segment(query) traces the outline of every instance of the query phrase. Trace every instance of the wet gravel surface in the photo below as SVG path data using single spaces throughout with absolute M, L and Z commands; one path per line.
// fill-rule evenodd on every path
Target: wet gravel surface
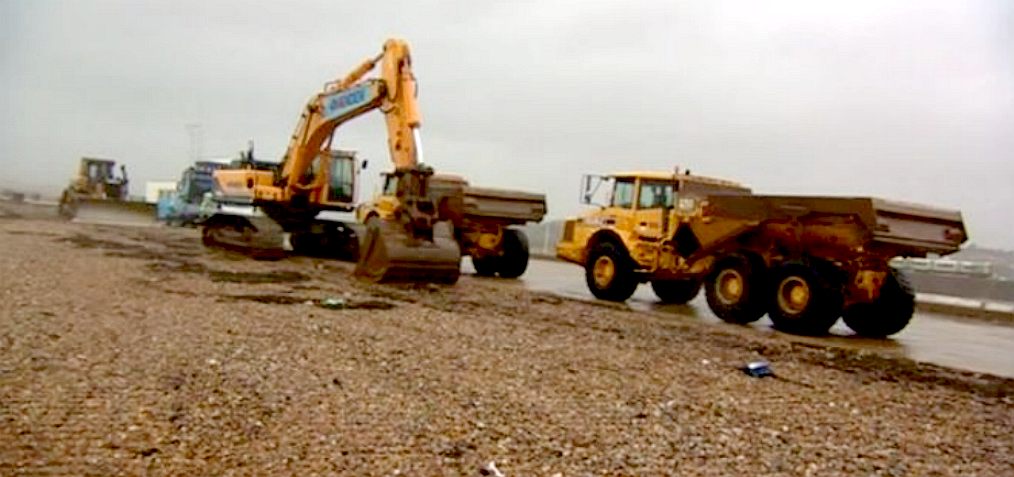
M 713 326 L 691 318 L 571 300 L 524 289 L 521 283 L 464 276 L 456 287 L 368 285 L 349 278 L 352 265 L 301 257 L 266 263 L 202 249 L 195 230 L 96 226 L 4 216 L 0 224 L 0 475 L 157 475 L 476 475 L 491 460 L 506 475 L 1010 475 L 1014 464 L 1014 380 L 954 370 L 871 352 L 796 342 L 731 326 Z M 746 361 L 770 360 L 777 377 L 754 379 L 738 370 Z

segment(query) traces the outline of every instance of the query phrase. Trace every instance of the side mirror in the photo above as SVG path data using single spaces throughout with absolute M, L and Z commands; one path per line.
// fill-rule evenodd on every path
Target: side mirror
M 360 168 L 362 170 L 366 170 L 368 166 L 368 160 L 364 159 L 365 160 L 362 160 Z

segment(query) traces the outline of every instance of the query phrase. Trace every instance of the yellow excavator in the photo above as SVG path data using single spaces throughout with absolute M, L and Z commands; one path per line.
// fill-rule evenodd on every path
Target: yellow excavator
M 372 281 L 410 281 L 455 283 L 460 273 L 460 252 L 450 224 L 441 220 L 437 205 L 427 190 L 433 170 L 422 163 L 421 122 L 409 49 L 405 40 L 389 39 L 379 55 L 368 59 L 345 77 L 325 85 L 323 91 L 310 98 L 295 129 L 282 162 L 275 167 L 256 161 L 249 154 L 240 167 L 219 170 L 214 173 L 216 211 L 201 222 L 204 245 L 242 250 L 256 256 L 271 257 L 284 253 L 285 235 L 296 252 L 351 251 L 359 257 L 354 275 Z M 341 124 L 377 109 L 385 115 L 389 150 L 398 177 L 397 210 L 392 217 L 370 224 L 361 243 L 355 232 L 345 224 L 316 219 L 320 211 L 354 211 L 357 165 L 354 153 L 331 149 L 334 132 Z M 365 78 L 379 65 L 379 78 Z

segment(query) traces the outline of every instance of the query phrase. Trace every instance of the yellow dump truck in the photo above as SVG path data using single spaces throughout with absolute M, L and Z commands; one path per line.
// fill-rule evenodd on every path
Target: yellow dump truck
M 556 256 L 584 267 L 587 286 L 597 298 L 625 302 L 640 283 L 648 282 L 662 302 L 687 303 L 704 287 L 709 307 L 721 320 L 747 324 L 767 314 L 777 328 L 794 334 L 824 334 L 841 317 L 858 335 L 887 336 L 904 329 L 914 312 L 914 293 L 902 273 L 888 266 L 892 257 L 921 257 L 954 253 L 967 238 L 961 214 L 957 211 L 874 198 L 756 195 L 739 183 L 676 172 L 635 172 L 583 177 L 583 203 L 594 204 L 598 192 L 608 192 L 608 198 L 583 216 L 566 220 Z
M 517 278 L 526 271 L 529 258 L 528 241 L 522 231 L 510 227 L 530 222 L 539 223 L 546 214 L 545 195 L 513 190 L 473 187 L 464 179 L 455 175 L 437 173 L 430 178 L 428 186 L 429 196 L 437 206 L 439 219 L 450 221 L 462 255 L 470 255 L 477 274 L 484 276 L 499 276 L 503 278 Z M 358 221 L 368 226 L 371 222 L 383 219 L 391 220 L 397 205 L 397 177 L 389 173 L 382 174 L 383 186 L 379 194 L 372 200 L 357 207 L 356 216 Z

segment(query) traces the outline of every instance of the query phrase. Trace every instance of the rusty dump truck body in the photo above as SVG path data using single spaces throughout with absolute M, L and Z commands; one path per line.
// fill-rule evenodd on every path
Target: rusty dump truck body
M 754 321 L 767 313 L 779 329 L 808 334 L 824 333 L 841 315 L 856 333 L 878 336 L 893 334 L 905 327 L 914 310 L 914 296 L 904 277 L 888 265 L 890 258 L 949 254 L 957 251 L 967 237 L 960 212 L 916 204 L 863 197 L 824 197 L 753 195 L 749 189 L 731 182 L 683 174 L 635 173 L 608 176 L 615 184 L 611 204 L 565 223 L 563 236 L 557 247 L 558 258 L 585 266 L 588 288 L 600 299 L 626 301 L 639 283 L 649 282 L 662 301 L 681 303 L 691 300 L 704 285 L 711 309 L 725 321 L 744 323 Z
M 698 239 L 698 248 L 683 247 L 692 253 L 685 257 L 692 260 L 718 252 L 729 251 L 754 241 L 756 246 L 769 246 L 783 256 L 800 253 L 828 258 L 860 267 L 870 262 L 878 263 L 895 256 L 924 257 L 928 254 L 944 255 L 956 252 L 966 236 L 960 213 L 918 205 L 873 198 L 844 198 L 752 195 L 716 195 L 707 197 L 704 208 L 696 215 L 690 215 L 681 225 L 689 228 L 691 235 L 684 233 L 685 237 Z
M 459 176 L 448 174 L 433 174 L 428 183 L 428 196 L 436 205 L 440 220 L 449 222 L 453 228 L 453 238 L 458 244 L 462 255 L 469 255 L 478 274 L 488 276 L 498 275 L 503 278 L 516 278 L 523 274 L 527 267 L 529 256 L 527 239 L 521 231 L 512 227 L 542 220 L 546 213 L 545 195 L 515 190 L 475 187 Z M 394 176 L 385 173 L 383 191 L 378 197 L 357 209 L 357 219 L 363 223 L 393 217 L 396 204 Z

